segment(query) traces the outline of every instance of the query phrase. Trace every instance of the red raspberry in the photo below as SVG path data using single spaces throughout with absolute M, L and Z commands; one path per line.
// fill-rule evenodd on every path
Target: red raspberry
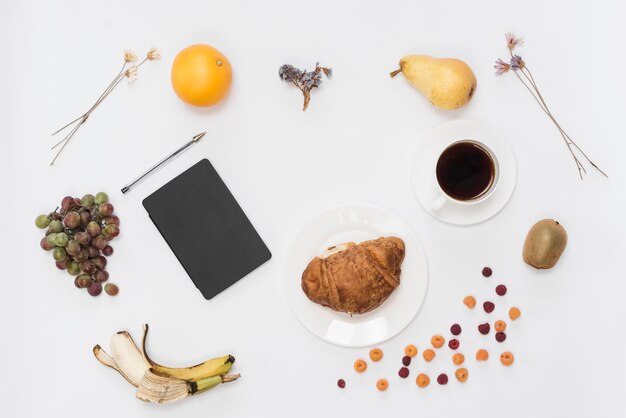
M 346 383 L 344 379 L 339 379 L 337 382 L 337 386 L 340 388 L 345 388 Z
M 448 377 L 444 372 L 437 377 L 437 382 L 441 385 L 446 385 L 448 382 Z
M 483 303 L 483 308 L 486 313 L 491 313 L 495 308 L 495 304 L 489 301 L 487 301 Z
M 459 336 L 462 330 L 460 325 L 456 323 L 451 326 L 450 331 L 453 334 L 451 335 Z
M 485 277 L 490 277 L 492 274 L 492 269 L 489 267 L 484 267 L 482 270 L 482 275 Z
M 500 296 L 504 296 L 507 292 L 507 288 L 505 285 L 501 284 L 495 288 L 496 294 Z
M 481 334 L 486 335 L 490 332 L 490 324 L 488 323 L 478 324 L 478 330 Z
M 402 359 L 402 364 L 405 366 L 409 366 L 411 362 L 411 357 L 409 356 L 404 356 Z
M 401 378 L 407 378 L 409 375 L 409 369 L 406 367 L 401 367 L 398 373 Z
M 495 334 L 495 338 L 497 340 L 495 341 L 502 342 L 506 340 L 506 334 L 503 332 L 498 332 Z
M 451 339 L 448 344 L 450 349 L 454 350 L 458 349 L 458 348 L 460 344 L 458 340 L 456 339 Z

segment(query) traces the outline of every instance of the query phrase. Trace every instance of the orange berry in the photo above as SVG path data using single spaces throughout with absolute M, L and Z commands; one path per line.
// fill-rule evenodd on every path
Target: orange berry
M 354 363 L 354 369 L 355 371 L 360 373 L 364 372 L 367 368 L 367 364 L 364 360 L 360 359 L 357 359 Z
M 500 359 L 501 363 L 506 366 L 510 366 L 514 361 L 514 357 L 512 353 L 510 352 L 505 352 L 501 354 Z
M 457 379 L 458 380 L 463 383 L 467 380 L 468 376 L 468 370 L 465 368 L 460 368 L 455 371 L 455 375 Z
M 379 391 L 383 391 L 387 390 L 389 385 L 387 380 L 385 379 L 379 379 L 376 384 L 376 386 Z
M 519 308 L 515 307 L 511 307 L 509 311 L 509 316 L 511 320 L 515 320 L 521 316 L 521 312 L 520 312 Z
M 498 332 L 503 332 L 506 328 L 506 322 L 502 320 L 497 320 L 494 325 L 495 330 Z
M 452 360 L 455 365 L 459 365 L 463 363 L 465 359 L 464 355 L 461 353 L 456 353 L 452 356 Z
M 427 349 L 423 351 L 423 357 L 425 361 L 430 362 L 436 355 L 436 353 L 431 349 Z
M 370 359 L 375 362 L 380 361 L 383 357 L 383 351 L 377 348 L 373 348 L 375 349 L 370 350 L 369 355 Z
M 423 388 L 428 386 L 430 382 L 429 376 L 423 373 L 421 373 L 417 376 L 416 381 L 416 383 L 418 387 Z
M 440 335 L 436 335 L 431 338 L 431 343 L 433 347 L 438 348 L 442 347 L 445 342 L 445 339 Z
M 476 354 L 476 360 L 479 361 L 487 361 L 489 357 L 489 354 L 487 350 L 483 349 L 479 349 Z
M 417 355 L 418 351 L 415 345 L 409 344 L 411 345 L 407 345 L 404 350 L 405 354 L 410 357 L 415 357 L 413 356 Z
M 476 300 L 473 296 L 469 295 L 470 296 L 466 296 L 463 300 L 463 302 L 469 309 L 473 309 L 476 305 Z

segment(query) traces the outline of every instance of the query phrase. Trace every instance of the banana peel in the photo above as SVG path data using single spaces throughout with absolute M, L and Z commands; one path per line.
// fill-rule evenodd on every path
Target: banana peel
M 144 359 L 148 362 L 154 373 L 166 377 L 172 377 L 185 380 L 198 381 L 210 377 L 227 374 L 230 370 L 235 360 L 232 355 L 228 355 L 215 358 L 193 366 L 182 368 L 174 368 L 161 365 L 155 362 L 148 356 L 146 348 L 146 339 L 149 328 L 147 324 L 143 324 L 142 353 Z
M 139 349 L 130 335 L 127 331 L 121 331 L 112 336 L 110 345 L 112 355 L 107 354 L 99 345 L 94 346 L 93 351 L 95 358 L 106 366 L 118 371 L 128 382 L 137 388 L 136 395 L 138 399 L 153 403 L 170 403 L 211 389 L 222 383 L 231 382 L 239 378 L 240 374 L 227 375 L 236 359 L 230 355 L 218 357 L 193 366 L 181 368 L 173 368 L 156 363 L 147 355 L 146 346 L 146 338 L 149 327 L 146 323 L 143 327 L 142 350 Z

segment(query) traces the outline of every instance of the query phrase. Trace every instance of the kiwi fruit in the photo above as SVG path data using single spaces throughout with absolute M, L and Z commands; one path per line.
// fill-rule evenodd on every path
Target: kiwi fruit
M 567 244 L 567 234 L 565 229 L 559 222 L 552 219 L 543 219 L 534 224 L 527 234 L 523 249 L 523 259 L 529 265 L 538 269 L 549 269 L 556 265 Z

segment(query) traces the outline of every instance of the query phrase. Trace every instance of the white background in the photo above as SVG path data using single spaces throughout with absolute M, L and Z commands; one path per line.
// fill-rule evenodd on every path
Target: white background
M 482 417 L 623 416 L 626 368 L 624 352 L 625 276 L 619 262 L 624 253 L 624 97 L 626 92 L 620 6 L 613 2 L 424 2 L 399 0 L 392 2 L 166 2 L 19 1 L 5 4 L 0 15 L 0 139 L 1 206 L 0 337 L 0 414 L 5 417 L 220 416 L 478 416 Z M 291 313 L 283 293 L 282 274 L 287 246 L 300 227 L 324 208 L 343 202 L 373 203 L 394 211 L 413 227 L 427 251 L 431 285 L 422 310 L 405 331 L 381 346 L 387 357 L 358 377 L 352 370 L 353 359 L 367 355 L 366 349 L 343 349 L 328 344 L 308 333 Z M 204 156 L 214 164 L 274 254 L 270 262 L 211 301 L 204 301 L 146 215 L 140 200 Z M 519 167 L 518 184 L 510 204 L 495 218 L 474 227 L 453 227 L 437 221 L 422 210 L 409 191 L 408 164 L 426 132 L 439 123 L 461 117 L 486 121 L 505 133 L 515 151 Z M 69 276 L 56 270 L 49 254 L 41 252 L 34 216 L 54 209 L 64 195 L 107 191 L 123 223 L 108 269 L 121 290 L 118 297 L 92 297 L 75 289 Z M 138 337 L 142 321 L 151 324 L 149 343 L 153 356 L 164 364 L 189 365 L 219 354 L 235 354 L 241 380 L 177 404 L 159 407 L 135 400 L 133 387 L 94 359 L 90 350 L 96 342 L 106 347 L 112 333 L 125 328 Z M 410 52 L 462 58 L 474 69 L 479 85 L 471 105 L 457 112 L 438 112 L 401 78 L 388 78 L 401 56 Z M 212 109 L 192 109 L 176 99 L 169 82 L 171 60 L 180 49 L 198 42 L 214 45 L 228 56 L 235 70 L 232 91 L 224 104 Z M 527 38 L 521 51 L 560 122 L 610 175 L 609 181 L 592 172 L 582 183 L 559 134 L 513 75 L 493 76 L 493 60 L 507 55 L 504 38 L 506 30 Z M 447 347 L 430 365 L 416 360 L 406 381 L 396 377 L 404 345 L 413 342 L 422 350 L 435 332 L 447 334 L 451 322 L 463 324 L 462 349 L 471 379 L 419 390 L 413 381 L 418 371 L 453 373 Z M 152 45 L 160 48 L 164 59 L 144 65 L 135 84 L 122 83 L 83 126 L 54 167 L 49 167 L 53 130 L 85 111 L 118 70 L 125 47 L 142 54 Z M 486 314 L 465 309 L 460 300 L 466 294 L 493 298 L 493 287 L 503 281 L 510 289 L 490 319 L 504 316 L 507 307 L 517 303 L 524 313 L 502 345 L 483 338 L 493 357 L 487 364 L 476 364 L 473 354 L 480 344 L 474 327 Z M 539 273 L 521 262 L 521 247 L 528 228 L 543 217 L 556 217 L 568 230 L 569 244 L 556 269 Z M 333 68 L 335 77 L 314 92 L 308 112 L 301 112 L 301 93 L 278 79 L 277 70 L 284 62 L 311 69 L 316 60 Z M 125 197 L 118 190 L 142 170 L 203 129 L 208 137 Z M 516 354 L 515 366 L 504 369 L 496 359 L 505 347 Z M 377 377 L 388 377 L 391 388 L 383 394 L 373 388 Z M 496 271 L 488 282 L 479 275 L 484 264 Z M 341 376 L 349 383 L 343 392 L 334 385 Z

